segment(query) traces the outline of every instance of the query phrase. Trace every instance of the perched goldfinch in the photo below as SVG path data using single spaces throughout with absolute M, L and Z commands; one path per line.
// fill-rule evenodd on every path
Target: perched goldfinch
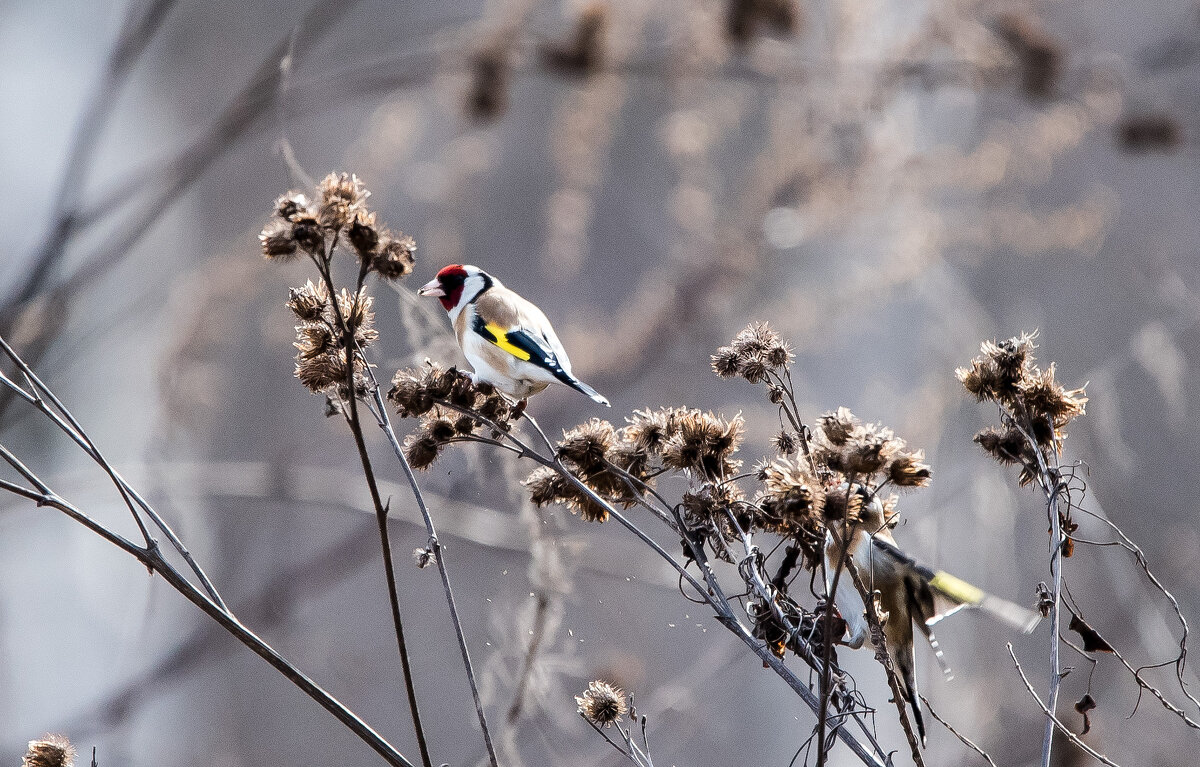
M 437 297 L 449 314 L 460 347 L 474 370 L 473 380 L 487 382 L 515 400 L 522 400 L 545 389 L 549 384 L 558 381 L 581 392 L 600 404 L 611 406 L 608 400 L 572 374 L 570 360 L 544 313 L 534 305 L 476 266 L 452 264 L 441 269 L 434 279 L 419 289 L 419 295 Z
M 854 525 L 849 542 L 841 542 L 843 527 L 841 521 L 830 524 L 840 539 L 827 535 L 825 554 L 827 580 L 832 583 L 834 571 L 841 561 L 841 543 L 848 546 L 851 558 L 869 590 L 878 591 L 886 643 L 901 682 L 901 689 L 913 712 L 916 726 L 923 744 L 927 736 L 919 704 L 914 665 L 914 623 L 927 639 L 948 678 L 950 674 L 931 627 L 962 608 L 976 607 L 1025 633 L 1031 632 L 1041 617 L 1038 613 L 989 594 L 945 571 L 934 571 L 919 564 L 898 548 L 887 522 L 881 501 L 860 489 L 863 501 L 858 524 Z M 847 626 L 846 645 L 857 649 L 870 639 L 864 603 L 849 574 L 843 571 L 838 581 L 834 600 Z

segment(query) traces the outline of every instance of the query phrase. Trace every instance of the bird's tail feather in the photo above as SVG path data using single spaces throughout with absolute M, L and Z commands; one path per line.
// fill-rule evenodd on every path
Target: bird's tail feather
M 586 395 L 594 401 L 607 407 L 611 407 L 610 403 L 607 398 L 597 392 L 595 389 L 579 380 L 570 374 L 558 377 L 569 386 Z

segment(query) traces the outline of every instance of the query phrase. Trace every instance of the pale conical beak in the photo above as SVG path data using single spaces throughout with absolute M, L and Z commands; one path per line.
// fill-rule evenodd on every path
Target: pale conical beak
M 418 291 L 418 295 L 424 296 L 443 297 L 446 295 L 438 280 L 434 279 L 421 287 Z

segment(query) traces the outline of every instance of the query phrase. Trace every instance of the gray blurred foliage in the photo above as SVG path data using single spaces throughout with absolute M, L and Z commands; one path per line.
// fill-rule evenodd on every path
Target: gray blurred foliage
M 1022 603 L 1047 576 L 1044 507 L 970 442 L 994 414 L 968 400 L 952 375 L 985 339 L 1040 328 L 1040 356 L 1069 386 L 1090 382 L 1088 414 L 1073 425 L 1065 459 L 1087 461 L 1088 509 L 1102 510 L 1138 541 L 1189 617 L 1200 615 L 1195 514 L 1200 452 L 1190 427 L 1200 396 L 1189 369 L 1200 352 L 1200 198 L 1195 149 L 1200 14 L 1192 3 L 802 0 L 794 36 L 763 30 L 740 49 L 725 37 L 725 2 L 614 0 L 607 5 L 603 63 L 584 74 L 553 68 L 539 50 L 570 37 L 580 2 L 191 2 L 165 3 L 113 91 L 102 74 L 124 26 L 155 2 L 8 1 L 0 9 L 1 167 L 9 178 L 0 277 L 4 330 L 77 415 L 110 459 L 168 515 L 243 619 L 410 755 L 414 753 L 367 496 L 346 429 L 292 378 L 292 321 L 282 303 L 307 269 L 265 264 L 255 239 L 277 194 L 302 182 L 289 171 L 283 139 L 308 175 L 347 170 L 362 176 L 382 219 L 418 239 L 418 270 L 406 287 L 377 286 L 380 377 L 426 358 L 457 360 L 442 312 L 410 292 L 446 262 L 484 266 L 547 310 L 582 377 L 612 398 L 614 420 L 636 407 L 685 404 L 747 417 L 747 460 L 768 453 L 776 413 L 752 386 L 711 375 L 707 355 L 750 320 L 768 320 L 796 345 L 797 394 L 810 418 L 843 404 L 927 450 L 934 485 L 903 498 L 897 539 L 917 557 Z M 453 449 L 423 477 L 439 527 L 506 764 L 618 764 L 619 757 L 575 715 L 573 696 L 599 676 L 636 691 L 658 765 L 788 764 L 814 718 L 774 674 L 679 593 L 669 571 L 621 529 L 585 524 L 562 509 L 531 510 L 517 483 L 528 470 L 491 451 Z M 60 731 L 108 765 L 373 764 L 376 757 L 285 681 L 133 562 L 60 515 L 5 497 L 0 514 L 0 760 L 15 763 L 29 738 Z M 1027 672 L 1044 681 L 1046 636 L 1010 637 L 983 618 L 961 614 L 938 633 L 957 678 L 944 683 L 930 653 L 918 651 L 921 688 L 942 715 L 1008 766 L 1034 762 L 1042 723 L 1002 646 L 1013 640 Z M 484 756 L 436 575 L 403 563 L 401 598 L 435 758 L 464 766 Z M 1140 665 L 1172 658 L 1178 632 L 1124 552 L 1086 547 L 1066 562 L 1068 583 L 1089 621 Z M 1137 705 L 1137 686 L 1104 661 L 1093 679 L 1092 745 L 1123 765 L 1188 764 L 1197 737 L 1151 699 Z M 12 403 L 0 422 L 0 438 L 95 515 L 124 526 L 118 499 L 88 465 Z M 510 57 L 502 114 L 486 120 L 467 114 L 474 60 L 496 49 Z M 1029 63 L 1002 32 L 1017 20 L 1041 30 L 1059 55 L 1046 93 L 1030 92 Z M 841 658 L 877 707 L 882 741 L 904 750 L 882 674 L 865 650 Z M 425 543 L 419 515 L 379 441 L 399 554 Z M 537 397 L 531 407 L 551 433 L 598 413 L 564 387 Z M 63 182 L 78 121 L 98 120 L 87 169 Z M 975 757 L 934 724 L 926 762 L 954 766 Z M 1088 663 L 1068 656 L 1062 715 L 1087 690 Z M 543 633 L 520 706 L 512 704 L 535 626 Z M 27 291 L 39 255 L 50 256 L 45 277 Z M 61 239 L 53 227 L 63 211 L 76 216 Z M 1129 122 L 1166 116 L 1159 132 Z M 1083 763 L 1065 743 L 1058 764 Z

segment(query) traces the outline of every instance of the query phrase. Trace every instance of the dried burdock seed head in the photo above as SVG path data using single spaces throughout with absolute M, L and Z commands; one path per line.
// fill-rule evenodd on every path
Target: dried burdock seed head
M 896 438 L 890 429 L 874 424 L 864 424 L 856 428 L 843 448 L 843 471 L 864 477 L 880 472 L 895 454 L 904 447 L 904 441 Z
M 366 293 L 365 289 L 354 294 L 344 288 L 337 294 L 337 303 L 341 318 L 349 327 L 354 329 L 354 336 L 357 343 L 363 348 L 378 339 L 378 333 L 374 326 L 373 298 Z
M 922 450 L 911 452 L 900 451 L 888 465 L 886 471 L 889 480 L 898 487 L 905 488 L 928 486 L 931 480 L 931 468 L 924 462 L 924 454 Z
M 418 568 L 423 569 L 437 562 L 436 552 L 432 549 L 428 547 L 422 547 L 413 549 L 413 555 L 414 561 Z
M 573 490 L 568 481 L 558 472 L 548 467 L 540 467 L 532 472 L 522 483 L 530 492 L 531 500 L 536 506 L 541 507 L 554 503 L 567 501 L 573 494 Z
M 996 460 L 1004 464 L 1025 463 L 1031 460 L 1036 460 L 1024 435 L 1017 428 L 998 429 L 991 426 L 974 435 L 974 441 L 979 445 Z
M 405 439 L 404 446 L 405 456 L 413 469 L 420 470 L 428 469 L 437 458 L 444 443 L 441 443 L 422 432 L 417 432 Z
M 434 407 L 434 398 L 430 393 L 424 376 L 420 376 L 410 370 L 399 370 L 392 379 L 392 387 L 388 393 L 388 399 L 396 405 L 398 413 L 403 417 L 414 417 L 422 415 Z
M 311 360 L 321 355 L 331 352 L 335 346 L 334 336 L 328 326 L 323 322 L 316 322 L 303 324 L 296 327 L 297 335 L 297 341 L 293 344 L 298 350 L 297 358 L 302 361 Z
M 1020 381 L 1018 388 L 1030 418 L 1035 423 L 1048 420 L 1056 427 L 1063 427 L 1076 417 L 1084 414 L 1087 399 L 1083 388 L 1067 390 L 1055 380 L 1055 366 L 1053 362 L 1046 370 L 1042 371 L 1035 368 Z
M 457 433 L 455 422 L 439 411 L 435 410 L 433 416 L 422 425 L 423 429 L 429 437 L 439 443 L 445 443 L 452 439 Z
M 711 367 L 718 376 L 724 378 L 730 378 L 739 375 L 739 369 L 741 365 L 741 354 L 731 346 L 724 346 L 719 348 L 715 354 L 711 355 Z
M 743 357 L 739 370 L 742 377 L 752 384 L 756 384 L 764 380 L 767 376 L 768 366 L 760 354 L 755 354 Z
M 785 397 L 785 390 L 781 387 L 773 384 L 768 387 L 768 399 L 773 404 L 781 404 Z
M 650 454 L 657 454 L 661 452 L 670 436 L 674 433 L 675 428 L 672 409 L 662 409 L 653 411 L 647 410 L 635 410 L 632 417 L 627 419 L 629 425 L 622 429 L 622 435 L 624 439 L 633 443 L 643 450 Z
M 331 353 L 325 353 L 307 359 L 303 358 L 298 358 L 294 374 L 306 388 L 315 393 L 322 393 L 331 387 L 344 382 L 346 378 L 346 366 L 344 349 Z
M 610 422 L 597 418 L 593 418 L 586 423 L 564 432 L 564 437 L 557 445 L 557 455 L 572 462 L 586 473 L 603 469 L 606 456 L 616 439 L 616 433 Z
M 724 483 L 704 482 L 698 489 L 685 492 L 681 497 L 682 505 L 689 522 L 694 525 L 713 520 L 720 522 L 722 525 L 727 524 L 726 510 L 734 510 L 745 498 L 740 488 L 733 482 Z
M 826 521 L 835 522 L 840 522 L 844 520 L 852 524 L 862 520 L 862 512 L 864 505 L 864 499 L 862 493 L 858 492 L 859 486 L 855 484 L 854 489 L 848 491 L 845 482 L 831 487 L 827 487 L 825 492 L 824 517 Z
M 981 351 L 983 355 L 991 359 L 1005 374 L 1015 380 L 1021 378 L 1021 373 L 1033 359 L 1032 352 L 1037 348 L 1034 342 L 1038 336 L 1035 331 L 1001 341 L 986 341 L 981 344 Z
M 829 445 L 839 447 L 844 446 L 860 423 L 859 419 L 847 408 L 839 407 L 835 412 L 822 415 L 818 420 L 817 428 L 820 435 Z
M 782 431 L 771 437 L 771 443 L 781 455 L 789 455 L 794 454 L 797 450 L 797 441 L 795 436 L 789 431 Z
M 764 353 L 764 361 L 769 365 L 775 368 L 781 368 L 789 365 L 794 358 L 791 346 L 788 342 L 783 342 L 768 348 Z
M 332 230 L 341 229 L 349 224 L 354 215 L 356 209 L 362 205 L 369 194 L 356 176 L 344 173 L 331 173 L 318 184 L 319 203 L 317 217 L 321 225 Z
M 763 483 L 763 493 L 758 500 L 758 504 L 767 515 L 780 523 L 798 528 L 812 527 L 819 524 L 825 504 L 825 491 L 821 482 L 808 471 L 807 467 L 785 458 L 765 462 L 759 469 L 758 475 Z
M 460 435 L 468 435 L 473 433 L 478 424 L 477 420 L 469 416 L 463 415 L 455 420 L 454 427 L 455 432 Z
M 42 738 L 28 743 L 28 749 L 22 763 L 23 767 L 72 767 L 76 754 L 76 750 L 65 736 L 59 735 L 47 735 Z
M 318 254 L 323 254 L 325 239 L 324 232 L 317 220 L 312 216 L 306 213 L 301 213 L 293 217 L 292 230 L 292 236 L 299 247 L 311 253 Z
M 542 52 L 544 61 L 552 68 L 575 74 L 591 74 L 603 64 L 605 30 L 608 24 L 608 8 L 603 2 L 594 2 L 583 9 L 575 26 L 572 38 L 567 44 L 549 45 L 544 47 Z
M 672 434 L 663 447 L 662 458 L 664 465 L 673 469 L 695 472 L 711 480 L 720 480 L 737 469 L 742 462 L 732 460 L 732 454 L 736 452 L 744 435 L 744 422 L 740 415 L 728 420 L 711 413 L 703 413 L 698 410 L 676 410 L 668 417 L 675 427 Z
M 484 49 L 476 54 L 471 65 L 472 78 L 467 100 L 467 110 L 471 117 L 477 120 L 484 121 L 499 117 L 507 108 L 509 87 L 511 76 L 511 64 L 507 48 L 501 44 Z
M 756 322 L 749 325 L 737 334 L 731 343 L 732 348 L 743 356 L 762 354 L 774 347 L 783 345 L 783 341 L 776 331 L 765 322 Z
M 649 465 L 650 453 L 636 443 L 627 441 L 621 441 L 608 452 L 607 459 L 610 463 L 627 472 L 631 475 L 640 479 L 644 479 Z
M 391 281 L 401 279 L 412 272 L 415 262 L 416 242 L 411 236 L 401 235 L 397 237 L 388 237 L 380 242 L 378 251 L 373 258 L 372 266 L 381 278 Z
M 503 425 L 510 419 L 512 411 L 512 407 L 508 401 L 504 399 L 501 395 L 494 394 L 483 399 L 476 409 L 481 415 L 498 424 Z
M 299 215 L 308 213 L 310 204 L 308 198 L 302 193 L 295 191 L 290 191 L 276 200 L 275 205 L 275 215 L 280 218 L 289 222 L 294 222 Z
M 347 232 L 347 238 L 358 253 L 360 258 L 365 258 L 374 251 L 380 240 L 380 235 L 376 222 L 376 213 L 357 208 L 353 213 Z
M 604 681 L 596 680 L 589 683 L 587 689 L 580 695 L 575 697 L 579 713 L 590 722 L 599 727 L 608 727 L 621 721 L 622 717 L 628 714 L 628 707 L 625 693 L 621 688 Z
M 290 289 L 287 306 L 302 322 L 315 322 L 321 319 L 328 305 L 328 292 L 323 282 L 315 284 L 309 279 L 304 286 Z
M 297 243 L 293 235 L 293 230 L 291 225 L 285 222 L 276 220 L 269 223 L 259 235 L 263 256 L 269 259 L 286 260 L 297 253 Z

